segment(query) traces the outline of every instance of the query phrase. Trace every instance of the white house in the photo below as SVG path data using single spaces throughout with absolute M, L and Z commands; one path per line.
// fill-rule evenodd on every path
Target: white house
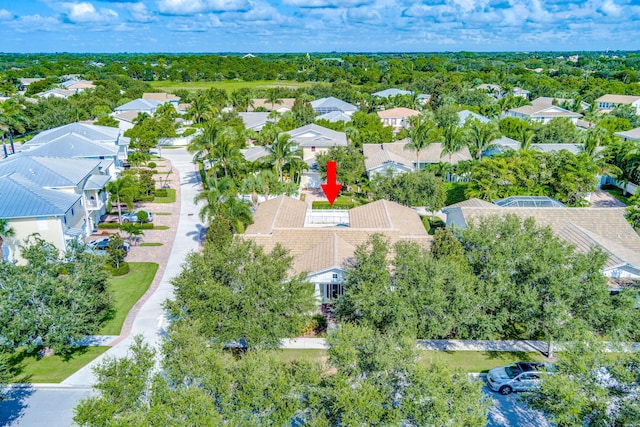
M 325 114 L 334 111 L 339 111 L 344 113 L 349 116 L 359 109 L 354 105 L 341 100 L 334 97 L 326 97 L 328 98 L 323 98 L 312 101 L 310 103 L 314 111 L 320 114 Z
M 153 115 L 159 106 L 164 104 L 163 103 L 154 99 L 143 99 L 139 98 L 132 101 L 126 103 L 115 108 L 114 111 L 115 114 L 132 111 L 138 113 L 146 113 L 150 115 Z
M 57 98 L 66 99 L 76 94 L 78 92 L 75 90 L 66 89 L 60 88 L 53 88 L 36 94 L 37 97 L 44 98 Z
M 509 117 L 516 117 L 521 119 L 544 123 L 545 124 L 549 122 L 554 118 L 561 117 L 570 119 L 574 125 L 577 124 L 578 119 L 582 117 L 582 114 L 574 112 L 553 104 L 554 98 L 538 98 L 530 103 L 533 104 L 508 110 L 505 115 Z
M 637 114 L 640 114 L 640 96 L 634 95 L 628 95 L 606 94 L 595 100 L 598 109 L 605 112 L 609 112 L 614 109 L 622 105 L 629 105 L 633 106 L 636 110 Z
M 376 112 L 380 118 L 384 126 L 389 126 L 393 128 L 394 132 L 397 132 L 403 129 L 408 129 L 410 126 L 410 118 L 421 115 L 420 111 L 402 107 L 397 107 Z

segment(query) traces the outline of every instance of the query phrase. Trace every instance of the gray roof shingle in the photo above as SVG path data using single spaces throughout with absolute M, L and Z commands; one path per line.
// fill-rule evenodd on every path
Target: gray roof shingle
M 29 156 L 19 154 L 9 158 L 5 161 L 0 162 L 0 176 L 9 175 L 13 173 L 19 173 L 36 185 L 47 188 L 64 187 L 75 187 L 98 167 L 101 161 L 97 160 L 83 159 L 76 159 Z
M 82 197 L 79 194 L 71 193 L 65 191 L 46 189 L 38 186 L 17 172 L 0 178 L 0 217 L 8 219 L 16 218 L 56 216 L 63 215 Z

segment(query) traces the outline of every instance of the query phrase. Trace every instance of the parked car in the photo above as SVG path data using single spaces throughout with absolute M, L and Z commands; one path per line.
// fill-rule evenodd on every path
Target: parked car
M 132 222 L 130 223 L 135 223 L 140 222 L 138 216 L 138 212 L 141 212 L 141 210 L 135 210 L 135 211 L 128 213 L 122 215 L 122 221 L 125 223 Z M 148 216 L 147 220 L 144 222 L 153 222 L 153 214 L 149 211 L 144 210 L 144 212 L 146 212 Z
M 487 375 L 487 381 L 490 388 L 494 391 L 499 392 L 504 395 L 507 395 L 514 391 L 534 391 L 540 388 L 540 378 L 545 375 L 552 373 L 555 369 L 554 365 L 542 362 L 517 362 L 507 366 L 494 368 L 489 371 Z
M 87 243 L 87 247 L 91 250 L 95 251 L 97 253 L 106 253 L 106 249 L 108 246 L 110 241 L 109 237 L 103 237 L 105 238 L 100 238 L 96 240 L 91 241 Z M 123 247 L 128 254 L 131 245 L 127 242 L 123 242 Z

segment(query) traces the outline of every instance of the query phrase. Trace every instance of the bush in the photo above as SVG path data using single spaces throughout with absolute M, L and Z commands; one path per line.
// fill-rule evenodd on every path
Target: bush
M 354 207 L 359 206 L 359 203 L 352 201 L 338 201 L 334 202 L 333 206 L 327 201 L 314 201 L 312 204 L 312 209 L 350 209 Z
M 102 229 L 118 229 L 120 228 L 120 224 L 118 223 L 102 223 L 98 224 L 97 228 Z
M 155 189 L 155 197 L 167 197 L 168 195 L 167 189 L 165 188 Z
M 107 272 L 113 276 L 121 276 L 126 274 L 130 272 L 130 267 L 128 263 L 126 262 L 121 262 L 119 268 L 114 268 L 109 262 L 105 263 L 104 267 Z
M 194 128 L 187 128 L 182 134 L 183 137 L 186 137 L 192 135 L 196 132 L 196 129 Z
M 146 196 L 140 196 L 137 200 L 137 201 L 144 202 L 153 202 L 155 197 L 154 195 L 150 195 Z
M 157 166 L 158 165 L 154 162 L 149 162 L 147 165 L 148 168 L 151 169 L 155 169 Z
M 154 227 L 153 223 L 142 223 L 144 224 L 140 224 L 140 229 L 146 230 L 151 229 L 155 228 Z
M 316 314 L 307 322 L 303 331 L 303 335 L 317 335 L 324 334 L 327 329 L 327 321 L 325 317 L 320 314 Z

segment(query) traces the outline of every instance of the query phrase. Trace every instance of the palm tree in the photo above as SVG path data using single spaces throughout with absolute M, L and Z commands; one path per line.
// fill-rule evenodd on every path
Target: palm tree
M 239 162 L 242 157 L 240 150 L 240 146 L 243 142 L 240 134 L 234 129 L 230 127 L 225 127 L 220 130 L 215 139 L 215 143 L 211 155 L 211 159 L 215 162 L 223 167 L 224 176 L 229 176 L 229 170 Z
M 260 175 L 256 174 L 248 177 L 243 181 L 241 190 L 243 194 L 247 193 L 251 193 L 251 199 L 254 211 L 258 206 L 258 196 L 262 191 L 265 185 Z
M 189 114 L 195 123 L 200 123 L 204 120 L 206 112 L 210 109 L 208 99 L 204 96 L 201 95 L 195 98 L 194 98 L 189 109 Z
M 472 153 L 476 159 L 480 159 L 483 153 L 487 150 L 493 147 L 493 141 L 499 138 L 501 135 L 497 126 L 494 122 L 483 123 L 475 119 L 473 119 L 468 122 L 468 130 L 467 134 L 469 141 L 469 148 L 471 149 Z
M 581 134 L 581 138 L 583 145 L 583 149 L 587 154 L 593 158 L 595 154 L 596 150 L 599 146 L 605 145 L 612 139 L 608 131 L 601 127 L 597 126 L 587 130 Z
M 297 156 L 289 159 L 284 165 L 283 169 L 287 170 L 290 181 L 300 185 L 300 180 L 303 172 L 309 169 L 309 165 L 301 157 Z
M 266 147 L 269 153 L 269 160 L 274 167 L 279 178 L 279 182 L 283 180 L 283 170 L 284 164 L 289 162 L 291 158 L 300 157 L 299 153 L 295 150 L 296 144 L 291 138 L 291 135 L 286 133 L 281 133 L 271 146 Z
M 275 108 L 275 104 L 281 105 L 283 102 L 278 96 L 276 89 L 272 89 L 268 91 L 266 100 L 265 101 L 271 104 L 271 110 L 273 111 Z
M 429 145 L 437 140 L 437 127 L 435 123 L 426 119 L 422 116 L 416 116 L 411 122 L 411 126 L 409 129 L 409 137 L 410 141 L 404 147 L 405 150 L 416 151 L 416 157 L 415 170 L 420 170 L 420 153 Z
M 133 186 L 134 182 L 131 177 L 122 177 L 116 180 L 108 182 L 106 188 L 107 192 L 116 197 L 116 202 L 118 206 L 118 222 L 122 224 L 121 199 L 124 195 L 125 197 L 126 189 Z
M 187 151 L 194 154 L 194 161 L 203 163 L 207 160 L 210 160 L 210 155 L 213 149 L 217 135 L 220 129 L 219 123 L 212 121 L 206 123 L 201 134 L 195 137 L 187 146 Z
M 204 191 L 195 196 L 194 201 L 197 204 L 201 202 L 204 202 L 199 214 L 200 218 L 203 222 L 209 222 L 222 212 L 222 203 L 231 197 L 235 197 L 237 193 L 234 181 L 228 177 L 224 177 L 220 179 L 209 177 L 206 182 L 205 189 Z
M 10 99 L 0 104 L 0 137 L 2 140 L 3 148 L 5 144 L 5 135 L 8 136 L 11 146 L 12 152 L 16 152 L 13 145 L 13 135 L 16 133 L 23 133 L 25 129 L 24 125 L 28 122 L 28 118 L 22 113 L 25 107 L 12 99 Z
M 8 221 L 4 218 L 0 218 L 0 261 L 4 261 L 4 256 L 2 248 L 4 240 L 4 238 L 12 236 L 15 234 L 14 230 L 10 227 Z
M 221 206 L 221 214 L 229 220 L 234 233 L 243 233 L 248 225 L 253 223 L 251 212 L 247 203 L 235 197 L 229 197 Z
M 520 150 L 525 151 L 529 151 L 531 147 L 531 145 L 533 141 L 534 133 L 532 129 L 526 128 L 524 127 L 520 129 L 518 140 L 519 139 L 521 144 L 520 146 Z
M 441 153 L 441 157 L 447 153 L 449 157 L 449 163 L 452 164 L 452 154 L 453 154 L 461 150 L 464 146 L 464 141 L 462 137 L 462 129 L 455 124 L 450 124 L 443 129 L 442 137 L 443 139 L 443 148 Z

